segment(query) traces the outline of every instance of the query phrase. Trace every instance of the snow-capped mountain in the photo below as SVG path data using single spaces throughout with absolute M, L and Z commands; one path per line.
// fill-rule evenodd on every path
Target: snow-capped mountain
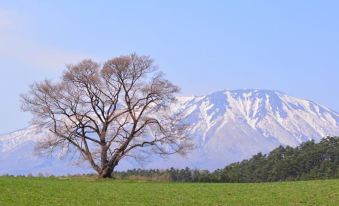
M 266 90 L 228 90 L 213 93 L 205 96 L 191 97 L 178 97 L 178 102 L 173 106 L 174 110 L 184 112 L 185 116 L 184 121 L 192 125 L 191 133 L 196 145 L 196 149 L 186 157 L 173 156 L 166 159 L 156 159 L 143 165 L 148 168 L 186 167 L 214 169 L 223 167 L 230 163 L 248 158 L 259 152 L 266 153 L 280 145 L 296 146 L 303 142 L 313 139 L 317 141 L 326 136 L 339 136 L 339 114 L 325 107 L 309 101 L 290 96 L 282 92 Z M 0 174 L 8 173 L 13 174 L 22 174 L 43 172 L 53 174 L 81 173 L 91 171 L 86 166 L 80 167 L 72 163 L 69 158 L 61 160 L 55 157 L 43 157 L 34 155 L 34 145 L 45 136 L 45 131 L 40 131 L 36 128 L 33 127 L 9 134 L 0 137 Z M 126 161 L 121 164 L 119 169 L 141 166 L 131 161 Z
M 37 154 L 35 150 L 36 143 L 46 137 L 46 131 L 44 130 L 42 131 L 35 127 L 29 127 L 29 128 L 22 130 L 17 131 L 6 135 L 0 136 L 0 175 L 6 174 L 23 175 L 32 174 L 36 175 L 40 173 L 45 174 L 62 175 L 84 173 L 92 171 L 85 166 L 80 165 L 76 165 L 71 156 L 65 158 L 61 158 L 52 156 Z

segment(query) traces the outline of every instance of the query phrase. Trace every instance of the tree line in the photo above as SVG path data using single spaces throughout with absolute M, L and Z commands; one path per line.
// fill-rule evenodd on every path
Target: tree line
M 124 171 L 118 171 L 114 173 L 114 177 L 121 179 L 132 179 L 153 180 L 179 182 L 212 182 L 235 183 L 267 182 L 284 181 L 323 179 L 339 178 L 339 137 L 329 137 L 323 139 L 318 143 L 311 141 L 306 142 L 295 148 L 287 146 L 285 147 L 281 146 L 266 154 L 259 153 L 247 160 L 231 164 L 222 169 L 211 172 L 207 170 L 189 169 L 191 168 L 179 169 L 171 168 L 166 170 L 152 169 L 147 170 L 141 169 L 136 169 Z

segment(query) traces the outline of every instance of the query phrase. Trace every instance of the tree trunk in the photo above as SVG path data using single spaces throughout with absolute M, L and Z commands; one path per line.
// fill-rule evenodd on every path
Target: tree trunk
M 107 167 L 102 169 L 101 173 L 99 175 L 100 178 L 110 178 L 114 177 L 112 175 L 114 168 L 112 167 L 108 167 L 107 165 Z
M 104 136 L 105 135 L 101 135 L 103 136 L 101 142 L 102 143 L 101 150 L 101 172 L 99 174 L 100 178 L 112 178 L 112 175 L 114 167 L 111 165 L 109 163 L 107 156 L 107 152 L 108 148 L 106 146 L 106 142 Z

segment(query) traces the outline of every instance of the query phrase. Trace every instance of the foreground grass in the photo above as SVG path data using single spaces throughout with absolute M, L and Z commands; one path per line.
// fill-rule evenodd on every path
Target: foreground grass
M 0 177 L 0 206 L 13 205 L 120 205 L 158 205 L 162 206 L 169 205 L 255 205 L 339 205 L 339 180 L 310 181 L 302 182 L 269 183 L 259 184 L 204 184 L 140 182 L 117 181 L 111 180 L 79 179 L 47 178 L 29 178 L 7 177 Z

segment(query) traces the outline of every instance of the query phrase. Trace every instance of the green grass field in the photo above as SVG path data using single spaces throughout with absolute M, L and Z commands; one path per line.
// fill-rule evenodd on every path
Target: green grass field
M 17 206 L 26 205 L 118 205 L 157 205 L 161 206 L 170 205 L 256 205 L 339 205 L 339 180 L 310 181 L 302 182 L 269 183 L 259 184 L 207 184 L 142 182 L 86 179 L 80 178 L 76 179 L 48 178 L 30 178 L 8 177 L 0 177 L 0 206 L 13 205 Z

